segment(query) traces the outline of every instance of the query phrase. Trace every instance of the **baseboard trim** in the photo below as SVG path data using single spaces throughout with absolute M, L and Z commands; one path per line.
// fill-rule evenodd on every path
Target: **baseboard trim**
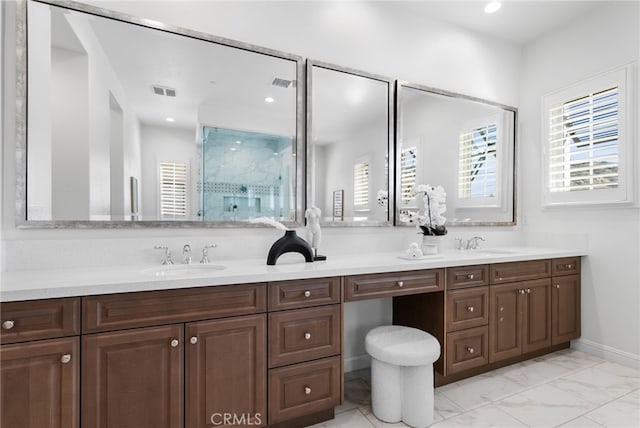
M 344 357 L 344 372 L 347 373 L 358 370 L 364 369 L 370 367 L 371 363 L 370 360 L 370 356 L 366 354 L 357 356 L 349 357 Z
M 582 338 L 571 342 L 571 348 L 588 353 L 607 360 L 613 362 L 636 369 L 640 369 L 640 355 L 634 354 L 588 340 Z

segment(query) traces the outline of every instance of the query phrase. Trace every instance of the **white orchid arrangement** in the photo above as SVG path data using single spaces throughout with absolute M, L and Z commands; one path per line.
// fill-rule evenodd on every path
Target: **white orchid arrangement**
M 417 211 L 402 210 L 401 215 L 401 221 L 411 223 L 415 223 L 421 234 L 435 236 L 447 235 L 447 230 L 445 226 L 446 218 L 442 215 L 446 210 L 446 194 L 442 186 L 432 186 L 428 184 L 426 185 L 418 185 L 413 188 L 412 195 L 416 200 L 418 208 Z

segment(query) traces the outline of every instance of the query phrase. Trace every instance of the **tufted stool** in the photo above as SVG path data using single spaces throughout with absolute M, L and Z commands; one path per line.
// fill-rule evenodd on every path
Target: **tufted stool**
M 377 327 L 368 332 L 365 341 L 366 352 L 372 357 L 371 367 L 372 391 L 372 409 L 375 416 L 382 421 L 394 423 L 401 421 L 413 427 L 425 427 L 432 424 L 434 409 L 434 393 L 433 364 L 440 356 L 440 344 L 433 336 L 421 330 L 409 327 L 392 325 Z

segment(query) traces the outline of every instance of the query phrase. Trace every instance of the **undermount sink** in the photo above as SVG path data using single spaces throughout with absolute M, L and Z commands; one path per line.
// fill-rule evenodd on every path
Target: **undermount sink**
M 180 264 L 176 265 L 165 265 L 154 268 L 144 269 L 143 273 L 153 276 L 160 277 L 186 276 L 190 275 L 195 276 L 201 275 L 205 276 L 210 273 L 226 269 L 225 266 L 209 264 Z

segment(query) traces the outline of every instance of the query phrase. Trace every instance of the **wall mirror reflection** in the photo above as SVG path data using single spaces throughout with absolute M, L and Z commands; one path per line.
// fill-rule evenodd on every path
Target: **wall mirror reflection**
M 402 210 L 412 210 L 417 207 L 411 191 L 416 184 L 442 185 L 447 193 L 445 215 L 448 225 L 515 225 L 515 176 L 514 159 L 515 151 L 516 109 L 487 101 L 411 84 L 399 82 L 398 91 L 397 160 L 398 178 L 396 183 L 398 198 L 397 203 L 398 219 Z
M 296 117 L 301 104 L 297 82 L 304 72 L 300 57 L 171 27 L 75 3 L 58 2 L 52 4 L 30 1 L 26 2 L 28 38 L 26 176 L 26 205 L 21 218 L 38 225 L 85 222 L 89 225 L 104 223 L 120 224 L 171 222 L 202 224 L 246 224 L 250 218 L 264 216 L 287 222 L 300 222 L 303 199 L 302 161 L 296 160 L 303 143 L 299 135 L 302 120 Z
M 393 211 L 388 202 L 394 200 L 390 180 L 393 176 L 393 167 L 392 120 L 392 82 L 386 78 L 316 61 L 307 61 L 307 179 L 308 183 L 307 206 L 315 205 L 322 210 L 322 224 L 327 226 L 390 225 Z

